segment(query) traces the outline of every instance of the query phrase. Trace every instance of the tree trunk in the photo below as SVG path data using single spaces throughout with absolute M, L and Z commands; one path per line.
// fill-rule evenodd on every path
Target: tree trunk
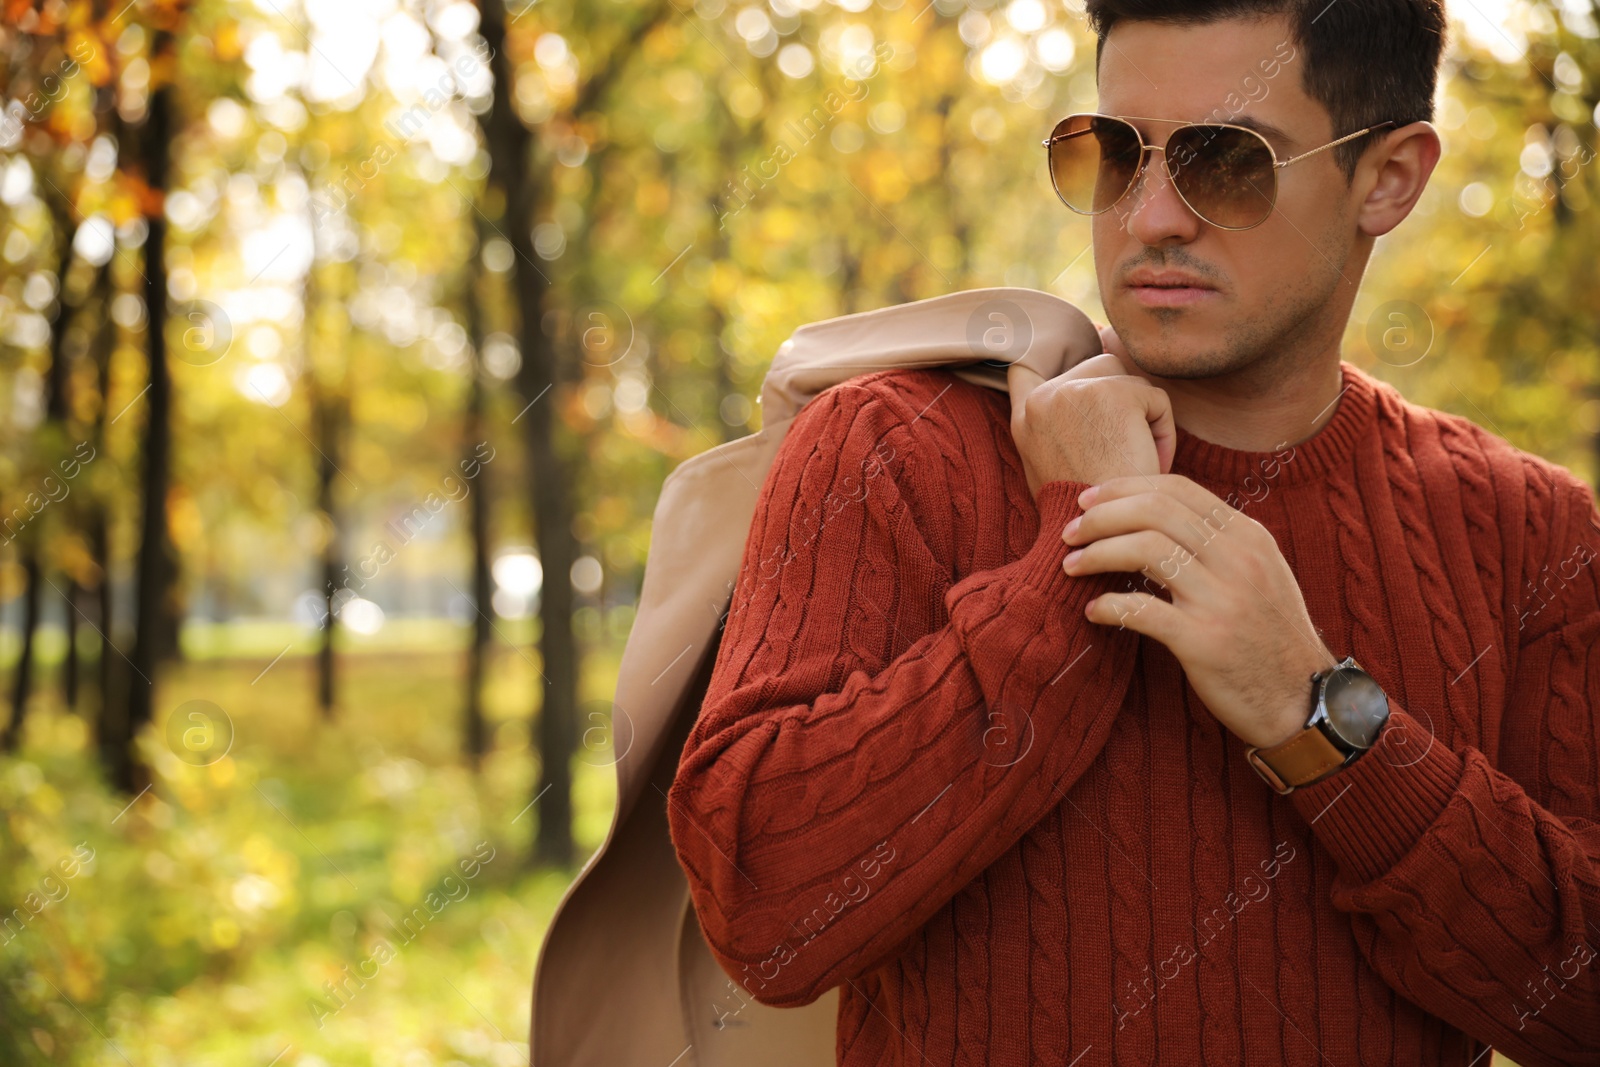
M 471 769 L 478 770 L 490 746 L 483 704 L 483 691 L 493 639 L 492 577 L 490 555 L 490 472 L 479 460 L 478 445 L 488 439 L 486 414 L 487 388 L 482 352 L 489 330 L 483 289 L 485 282 L 484 247 L 492 232 L 481 211 L 472 212 L 474 247 L 462 275 L 462 310 L 469 341 L 469 383 L 463 419 L 463 472 L 477 471 L 469 488 L 469 531 L 472 555 L 471 565 L 472 633 L 467 657 L 462 726 L 462 751 Z M 503 27 L 499 35 L 503 46 Z
M 101 641 L 96 672 L 98 704 L 95 722 L 96 740 L 103 767 L 111 774 L 115 765 L 115 739 L 126 734 L 126 707 L 115 676 L 122 659 L 113 637 L 112 561 L 110 551 L 110 516 L 105 496 L 92 494 L 86 520 L 91 558 L 94 565 L 97 622 Z M 96 309 L 99 319 L 91 347 L 100 402 L 93 429 L 93 445 L 97 459 L 105 453 L 108 419 L 113 417 L 108 408 L 111 391 L 111 364 L 117 330 L 109 312 L 115 289 L 110 267 L 115 258 L 114 252 L 100 270 L 96 283 L 99 296 Z
M 77 228 L 73 218 L 73 205 L 65 200 L 54 204 L 53 211 L 57 241 L 56 294 L 50 327 L 49 363 L 44 378 L 44 416 L 47 430 L 64 433 L 67 409 L 66 384 L 68 378 L 65 336 L 72 320 L 72 305 L 69 301 L 68 276 L 73 260 L 73 244 Z M 20 657 L 13 680 L 12 714 L 0 742 L 5 751 L 14 751 L 19 746 L 32 690 L 35 640 L 39 619 L 40 585 L 44 579 L 41 546 L 47 542 L 37 525 L 25 530 L 19 549 L 25 581 Z M 42 435 L 47 458 L 58 442 L 58 432 L 48 432 Z M 47 523 L 57 523 L 61 517 L 57 512 L 42 520 Z
M 493 604 L 490 559 L 489 469 L 479 466 L 476 483 L 470 490 L 470 533 L 472 545 L 472 569 L 473 631 L 468 656 L 463 728 L 463 751 L 470 765 L 477 770 L 489 746 L 482 702 L 482 691 L 492 639 Z M 477 254 L 472 258 L 465 281 L 465 309 L 470 338 L 470 382 L 464 421 L 466 461 L 469 465 L 477 461 L 476 445 L 486 439 L 485 390 L 481 352 L 486 332 L 483 319 L 484 311 L 480 292 L 484 225 L 478 224 Z
M 554 398 L 547 397 L 528 408 L 526 458 L 535 472 L 534 503 L 538 549 L 544 577 L 540 593 L 540 656 L 545 677 L 544 696 L 540 709 L 539 738 L 541 756 L 539 794 L 543 797 L 535 855 L 536 861 L 565 867 L 573 861 L 571 758 L 574 754 L 578 653 L 572 622 L 574 599 L 570 573 L 577 555 L 565 462 L 553 438 Z M 524 396 L 538 395 L 531 387 L 544 375 L 524 374 Z M 523 330 L 525 344 L 530 330 Z M 546 384 L 554 385 L 553 373 Z
M 722 403 L 736 390 L 730 367 L 732 359 L 723 336 L 728 323 L 727 315 L 715 296 L 708 295 L 707 305 L 710 313 L 709 342 L 715 346 L 715 358 L 713 363 L 716 423 L 723 443 L 749 433 L 747 426 L 733 427 L 722 418 Z M 719 158 L 724 168 L 731 172 L 736 171 L 738 157 L 748 138 L 740 136 L 736 118 L 725 105 L 722 109 L 721 135 L 719 139 Z M 720 221 L 713 231 L 710 259 L 713 264 L 727 261 L 730 251 L 728 230 Z M 721 193 L 715 189 L 709 198 L 708 207 L 714 219 L 720 219 Z
M 78 618 L 83 588 L 76 580 L 70 580 L 65 595 L 65 648 L 61 678 L 63 703 L 68 712 L 76 709 L 79 686 Z
M 970 268 L 969 225 L 962 207 L 965 200 L 956 184 L 950 124 L 950 115 L 955 99 L 954 94 L 941 95 L 935 109 L 940 118 L 939 171 L 943 178 L 946 218 L 952 224 L 952 234 L 960 251 L 960 258 L 955 269 L 955 291 L 965 287 Z
M 171 610 L 168 600 L 175 567 L 170 555 L 166 504 L 170 481 L 171 385 L 165 342 L 167 279 L 164 260 L 166 221 L 158 209 L 147 216 L 148 233 L 144 251 L 148 388 L 145 398 L 146 418 L 140 492 L 142 501 L 135 615 L 135 635 L 128 690 L 127 715 L 113 772 L 115 785 L 131 792 L 138 784 L 132 742 L 140 729 L 153 718 L 154 684 L 167 643 Z M 157 194 L 165 194 L 168 177 L 168 156 L 174 105 L 174 88 L 170 83 L 161 85 L 151 96 L 146 121 L 139 133 L 140 153 L 146 184 Z M 169 31 L 157 31 L 151 54 L 169 61 L 174 44 Z
M 851 314 L 861 309 L 857 291 L 863 268 L 862 258 L 851 251 L 849 235 L 840 239 L 842 270 L 840 286 L 840 314 Z
M 97 720 L 97 738 L 103 765 L 109 772 L 114 767 L 113 742 L 126 733 L 126 706 L 125 691 L 117 686 L 122 655 L 113 638 L 114 612 L 113 594 L 110 571 L 110 521 L 104 506 L 100 505 L 96 509 L 90 528 L 91 550 L 100 577 L 96 593 L 96 604 L 101 641 L 96 673 L 99 701 Z
M 343 606 L 336 597 L 342 557 L 334 482 L 338 474 L 337 458 L 343 437 L 343 389 L 330 390 L 319 376 L 317 366 L 318 348 L 315 325 L 318 296 L 316 266 L 314 261 L 308 270 L 303 290 L 303 327 L 304 333 L 303 380 L 308 396 L 313 426 L 314 449 L 317 454 L 317 507 L 322 523 L 323 538 L 320 565 L 324 615 L 317 661 L 317 703 L 324 719 L 332 720 L 337 703 L 336 655 L 335 650 L 336 610 Z
M 556 411 L 569 375 L 544 329 L 550 282 L 538 266 L 530 237 L 537 206 L 546 190 L 545 173 L 529 166 L 533 138 L 513 107 L 513 72 L 506 50 L 505 0 L 480 0 L 480 32 L 492 53 L 494 98 L 484 122 L 490 157 L 489 185 L 504 193 L 506 234 L 513 248 L 513 286 L 520 314 L 519 339 L 522 360 L 518 381 L 525 405 L 513 422 L 525 422 L 526 458 L 534 486 L 532 504 L 535 538 L 544 578 L 540 594 L 540 653 L 543 666 L 544 692 L 539 715 L 540 773 L 535 797 L 541 804 L 533 861 L 569 866 L 573 857 L 570 762 L 574 753 L 579 652 L 571 618 L 575 599 L 570 577 L 578 546 L 573 531 L 572 463 L 558 440 Z M 581 117 L 597 105 L 646 34 L 673 14 L 674 6 L 661 1 L 630 27 L 579 91 L 570 114 Z
M 127 735 L 125 690 L 119 687 L 124 660 L 113 636 L 114 620 L 112 582 L 110 493 L 90 490 L 84 521 L 93 570 L 95 610 L 100 642 L 94 680 L 98 695 L 94 723 L 96 749 L 108 778 L 115 779 L 116 752 L 126 748 L 114 739 Z M 90 344 L 91 361 L 95 370 L 99 402 L 91 431 L 96 459 L 105 463 L 108 420 L 115 416 L 109 408 L 112 389 L 112 363 L 118 332 L 110 311 L 117 290 L 112 268 L 117 260 L 115 233 L 108 236 L 112 246 L 98 272 L 94 284 L 96 324 Z M 127 135 L 116 107 L 116 82 L 109 82 L 95 90 L 95 109 L 103 135 L 118 146 L 119 158 Z M 99 23 L 114 12 L 105 0 L 94 0 L 94 22 Z
M 571 773 L 576 714 L 577 648 L 572 625 L 573 593 L 569 575 L 576 556 L 566 465 L 554 439 L 554 410 L 561 393 L 556 353 L 542 327 L 550 281 L 538 267 L 530 235 L 539 192 L 529 168 L 532 137 L 516 113 L 512 97 L 513 73 L 506 49 L 504 0 L 482 0 L 480 30 L 492 54 L 494 98 L 486 123 L 491 161 L 489 183 L 504 192 L 506 236 L 513 248 L 513 286 L 520 315 L 519 336 L 522 361 L 517 380 L 525 406 L 516 418 L 525 434 L 525 459 L 533 481 L 532 510 L 536 545 L 544 576 L 539 598 L 539 647 L 543 679 L 538 731 L 540 770 L 535 793 L 540 802 L 533 862 L 568 866 L 573 859 Z
M 318 705 L 325 719 L 332 719 L 336 703 L 335 611 L 339 606 L 335 597 L 340 555 L 340 549 L 333 481 L 337 472 L 333 455 L 339 445 L 341 416 L 338 403 L 318 389 L 314 397 L 315 422 L 318 452 L 318 507 L 325 524 L 321 566 L 325 613 L 321 644 L 318 653 L 317 695 Z
M 29 551 L 24 554 L 22 564 L 25 576 L 23 597 L 22 644 L 13 680 L 12 714 L 3 734 L 0 734 L 0 749 L 13 753 L 19 746 L 24 725 L 27 703 L 31 691 L 35 636 L 38 622 L 40 591 L 40 568 L 36 557 Z

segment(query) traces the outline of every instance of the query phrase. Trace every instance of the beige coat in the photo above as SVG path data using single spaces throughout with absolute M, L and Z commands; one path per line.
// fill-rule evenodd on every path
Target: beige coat
M 530 1048 L 531 1067 L 830 1067 L 835 1061 L 836 989 L 805 1007 L 776 1009 L 757 1003 L 719 967 L 704 940 L 668 832 L 665 798 L 714 662 L 722 614 L 729 605 L 760 488 L 790 425 L 805 403 L 830 386 L 876 369 L 948 365 L 965 380 L 1010 392 L 1014 413 L 1028 390 L 1102 348 L 1094 326 L 1076 307 L 1047 293 L 1017 287 L 966 291 L 804 325 L 781 346 L 762 385 L 763 429 L 683 461 L 664 481 L 657 504 L 637 615 L 622 657 L 613 710 L 617 806 L 608 837 L 568 889 L 555 912 L 535 970 Z M 1008 362 L 1008 370 L 980 365 L 984 359 Z

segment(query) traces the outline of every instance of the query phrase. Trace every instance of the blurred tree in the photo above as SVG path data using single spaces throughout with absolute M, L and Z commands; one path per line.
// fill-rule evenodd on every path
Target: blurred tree
M 534 861 L 564 864 L 571 861 L 571 784 L 567 761 L 573 749 L 571 722 L 576 714 L 577 647 L 572 633 L 570 584 L 566 578 L 576 554 L 571 531 L 570 475 L 554 441 L 553 397 L 541 406 L 539 402 L 561 381 L 555 351 L 543 329 L 550 279 L 535 265 L 532 229 L 541 194 L 537 175 L 530 173 L 532 136 L 516 112 L 514 102 L 515 70 L 508 49 L 505 0 L 479 0 L 480 30 L 492 57 L 493 103 L 483 121 L 491 163 L 487 181 L 504 210 L 506 236 L 515 254 L 510 273 L 518 314 L 521 363 L 518 381 L 526 406 L 518 418 L 527 418 L 524 434 L 526 461 L 533 480 L 532 517 L 544 580 L 540 592 L 540 659 L 544 684 L 539 704 L 540 798 L 550 794 L 539 814 Z
M 90 490 L 88 503 L 83 509 L 88 541 L 89 566 L 96 609 L 99 646 L 96 674 L 97 709 L 95 718 L 97 741 L 105 767 L 110 765 L 108 725 L 123 715 L 116 673 L 125 663 L 114 641 L 114 599 L 112 582 L 110 494 Z M 115 257 L 115 233 L 108 231 L 106 239 L 111 245 L 96 276 L 94 290 L 96 307 L 89 347 L 96 396 L 89 439 L 95 455 L 102 456 L 107 448 L 108 419 L 113 417 L 107 406 L 112 386 L 112 362 L 117 328 L 110 312 L 115 289 L 112 267 Z
M 490 385 L 482 353 L 491 332 L 489 324 L 491 313 L 490 272 L 485 262 L 485 248 L 496 232 L 486 213 L 486 204 L 473 204 L 467 228 L 470 234 L 469 250 L 455 281 L 466 337 L 466 372 L 468 381 L 461 421 L 462 472 L 476 471 L 476 484 L 468 497 L 469 582 L 472 611 L 463 696 L 461 749 L 469 766 L 478 771 L 490 745 L 484 707 L 484 691 L 493 641 L 494 619 L 491 532 L 492 472 L 481 463 L 480 444 L 489 440 L 489 418 L 486 410 Z M 505 201 L 505 189 L 488 183 L 478 199 L 495 201 L 487 206 L 497 214 Z M 489 107 L 478 118 L 478 136 L 487 145 L 488 135 L 483 116 L 493 109 L 492 89 Z M 438 34 L 429 36 L 434 56 L 440 59 Z
M 22 562 L 25 583 L 22 597 L 21 640 L 12 688 L 11 716 L 4 731 L 0 736 L 0 747 L 7 751 L 14 751 L 20 742 L 31 688 L 33 664 L 35 656 L 34 639 L 38 623 L 40 592 L 40 566 L 36 555 L 31 551 L 24 551 Z
M 533 860 L 565 866 L 573 860 L 570 762 L 574 753 L 579 649 L 573 630 L 574 599 L 570 576 L 577 557 L 570 451 L 557 440 L 558 414 L 571 373 L 545 330 L 552 282 L 536 264 L 532 235 L 536 216 L 550 209 L 552 141 L 575 135 L 570 126 L 594 108 L 647 34 L 670 10 L 664 2 L 647 7 L 609 48 L 600 51 L 596 69 L 577 87 L 570 107 L 560 119 L 547 119 L 540 158 L 532 160 L 533 137 L 516 111 L 515 74 L 506 27 L 508 5 L 502 0 L 479 0 L 480 31 L 493 56 L 494 101 L 484 123 L 491 162 L 488 182 L 503 197 L 506 237 L 515 253 L 510 273 L 518 311 L 521 366 L 518 381 L 525 405 L 515 421 L 525 420 L 526 459 L 533 479 L 532 517 L 544 579 L 539 596 L 540 654 L 544 683 L 539 713 L 540 776 L 535 795 L 542 800 Z M 600 19 L 593 25 L 576 25 L 570 30 L 592 40 L 595 28 L 609 20 Z
M 308 402 L 312 426 L 310 443 L 315 453 L 315 509 L 320 547 L 318 587 L 322 598 L 321 621 L 317 647 L 316 700 L 324 720 L 332 720 L 337 702 L 336 647 L 339 611 L 351 594 L 339 577 L 344 565 L 344 531 L 335 482 L 340 474 L 339 460 L 344 454 L 350 415 L 344 336 L 321 336 L 318 311 L 323 298 L 320 277 L 325 236 L 319 224 L 317 203 L 307 196 L 307 221 L 312 244 L 301 290 L 301 383 Z M 312 171 L 302 173 L 308 189 L 335 182 L 329 180 L 336 168 L 343 166 L 342 153 L 330 154 L 324 176 Z M 302 143 L 323 143 L 318 118 L 310 119 L 302 135 Z M 302 104 L 316 105 L 308 99 L 302 86 Z M 297 25 L 295 31 L 304 37 L 306 30 Z
M 303 288 L 303 351 L 302 380 L 312 413 L 316 476 L 316 511 L 319 522 L 321 546 L 320 573 L 323 607 L 317 654 L 317 702 L 324 718 L 333 718 L 336 701 L 336 670 L 335 641 L 339 610 L 345 598 L 339 596 L 342 561 L 342 543 L 335 484 L 348 416 L 348 401 L 342 383 L 323 383 L 319 371 L 317 316 L 319 297 L 317 264 L 314 257 L 306 272 Z
M 65 438 L 68 384 L 66 339 L 76 302 L 69 293 L 69 273 L 73 260 L 73 239 L 76 233 L 75 210 L 62 193 L 47 198 L 52 207 L 56 245 L 55 296 L 49 318 L 50 340 L 44 384 L 44 421 L 40 438 L 53 461 Z M 37 525 L 22 538 L 21 551 L 25 582 L 21 628 L 21 646 L 12 686 L 12 715 L 0 740 L 0 748 L 13 752 L 20 742 L 33 682 L 36 635 L 40 616 L 41 585 L 47 582 L 41 561 L 40 529 Z M 53 480 L 52 463 L 45 464 L 45 477 Z M 44 521 L 54 522 L 59 516 L 51 514 Z
M 142 769 L 136 765 L 132 743 L 139 730 L 152 720 L 155 685 L 161 661 L 173 651 L 175 570 L 168 521 L 172 408 L 172 385 L 166 345 L 168 279 L 165 260 L 167 224 L 165 205 L 170 165 L 169 153 L 176 129 L 176 32 L 188 3 L 178 0 L 151 13 L 155 26 L 151 39 L 149 67 L 150 91 L 143 121 L 134 132 L 136 145 L 131 166 L 142 186 L 146 234 L 143 251 L 147 383 L 140 496 L 141 500 L 134 638 L 126 713 L 113 755 L 112 776 L 118 786 L 131 792 L 141 787 Z
M 492 637 L 494 611 L 490 551 L 490 512 L 491 472 L 485 468 L 478 472 L 479 485 L 470 493 L 469 534 L 471 545 L 471 598 L 473 609 L 463 712 L 463 751 L 470 765 L 477 769 L 489 745 L 483 705 L 483 691 Z M 487 440 L 486 387 L 482 353 L 486 339 L 483 248 L 489 236 L 481 211 L 473 215 L 473 251 L 462 273 L 462 300 L 468 335 L 468 394 L 463 418 L 464 472 L 477 463 L 477 443 Z
M 34 462 L 29 509 L 38 518 L 7 539 L 18 547 L 23 581 L 19 654 L 11 686 L 11 716 L 0 738 L 0 747 L 12 752 L 20 743 L 36 674 L 36 637 L 40 623 L 44 585 L 50 587 L 65 600 L 68 646 L 63 670 L 68 707 L 76 694 L 76 597 L 78 574 L 73 550 L 77 543 L 72 526 L 74 507 L 63 504 L 72 489 L 63 475 L 69 464 L 74 352 L 70 339 L 84 335 L 81 307 L 92 284 L 73 268 L 82 215 L 78 203 L 83 183 L 82 162 L 95 127 L 90 105 L 94 95 L 78 57 L 84 54 L 81 34 L 73 33 L 59 10 L 54 17 L 37 19 L 31 44 L 12 68 L 12 89 L 23 104 L 21 113 L 34 127 L 38 173 L 42 182 L 53 262 L 49 278 L 50 299 L 44 310 L 47 339 L 44 368 L 40 376 L 42 420 L 31 443 Z M 17 121 L 18 111 L 7 108 L 5 122 Z M 65 591 L 50 576 L 53 572 L 67 585 Z

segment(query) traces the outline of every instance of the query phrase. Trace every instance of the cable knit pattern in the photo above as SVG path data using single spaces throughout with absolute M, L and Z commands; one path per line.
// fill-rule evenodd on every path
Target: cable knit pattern
M 1526 1066 L 1600 1063 L 1600 519 L 1593 492 L 1567 471 L 1518 450 L 1464 419 L 1419 407 L 1356 367 L 1341 364 L 1345 388 L 1331 419 L 1310 438 L 1274 453 L 1229 450 L 1179 429 L 1174 469 L 1244 510 L 1276 536 L 1324 641 L 1337 655 L 1354 654 L 1391 696 L 1392 720 L 1375 749 L 1336 775 L 1281 798 L 1265 787 L 1160 643 L 1083 618 L 1090 598 L 1139 584 L 1133 575 L 1066 576 L 1061 528 L 1079 513 L 1080 482 L 1053 481 L 1031 495 L 1009 429 L 1009 398 L 937 370 L 876 372 L 827 390 L 799 412 L 762 489 L 707 696 L 681 756 L 667 814 L 699 922 L 720 965 L 761 1003 L 798 1006 L 840 987 L 837 1053 L 840 1065 L 1251 1063 L 1472 1065 L 1489 1044 Z

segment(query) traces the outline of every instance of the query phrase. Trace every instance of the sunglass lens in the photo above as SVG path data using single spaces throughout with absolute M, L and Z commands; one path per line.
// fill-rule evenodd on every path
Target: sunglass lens
M 1176 129 L 1167 145 L 1167 162 L 1174 184 L 1191 208 L 1206 221 L 1221 228 L 1242 229 L 1258 225 L 1270 215 L 1274 202 L 1276 174 L 1272 153 L 1265 141 L 1252 132 L 1234 127 L 1199 125 Z
M 1137 131 L 1130 124 L 1104 116 L 1074 115 L 1062 120 L 1053 133 L 1049 156 L 1051 177 L 1058 195 L 1073 210 L 1086 214 L 1095 214 L 1104 211 L 1119 200 L 1132 184 L 1139 167 L 1142 149 Z

